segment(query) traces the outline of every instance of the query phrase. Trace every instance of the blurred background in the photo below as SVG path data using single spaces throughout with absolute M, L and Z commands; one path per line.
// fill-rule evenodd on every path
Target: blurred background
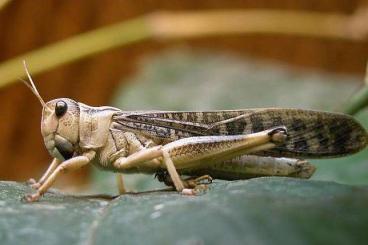
M 40 131 L 41 107 L 33 94 L 17 79 L 25 76 L 21 60 L 25 59 L 42 96 L 46 101 L 59 97 L 69 97 L 92 106 L 112 105 L 124 110 L 156 109 L 161 110 L 190 110 L 231 109 L 255 107 L 292 107 L 351 112 L 368 128 L 368 117 L 365 110 L 351 110 L 351 104 L 355 97 L 365 93 L 364 80 L 368 55 L 368 2 L 361 0 L 342 1 L 338 0 L 283 0 L 235 1 L 213 0 L 200 1 L 188 0 L 124 1 L 112 0 L 100 1 L 94 0 L 64 1 L 48 0 L 0 0 L 0 100 L 1 104 L 0 121 L 0 180 L 25 181 L 30 178 L 39 178 L 51 160 L 44 146 Z M 351 184 L 368 184 L 368 152 L 364 151 L 351 157 L 311 161 L 319 167 L 313 179 L 334 181 Z M 61 177 L 57 181 L 56 186 L 66 191 L 96 191 L 115 194 L 113 173 L 101 173 L 89 166 L 81 170 Z M 149 189 L 158 186 L 151 176 L 130 176 L 126 188 L 133 190 Z

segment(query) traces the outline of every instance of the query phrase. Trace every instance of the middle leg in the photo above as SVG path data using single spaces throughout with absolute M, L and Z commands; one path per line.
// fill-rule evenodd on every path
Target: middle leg
M 185 188 L 194 188 L 199 185 L 206 185 L 212 183 L 213 179 L 210 175 L 206 174 L 202 175 L 190 174 L 188 175 L 191 176 L 181 180 L 183 183 Z M 162 170 L 156 171 L 155 178 L 159 179 L 157 180 L 164 183 L 165 185 L 174 187 L 174 184 L 169 174 L 166 170 Z
M 118 173 L 115 175 L 116 177 L 117 184 L 119 195 L 125 194 L 126 192 L 125 186 L 124 184 L 123 175 L 120 173 Z

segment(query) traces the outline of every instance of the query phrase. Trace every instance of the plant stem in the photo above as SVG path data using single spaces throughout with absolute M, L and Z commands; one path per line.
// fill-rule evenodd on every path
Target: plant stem
M 366 68 L 366 73 L 364 81 L 365 82 L 365 86 L 358 91 L 349 101 L 345 108 L 344 112 L 348 114 L 353 115 L 360 111 L 361 109 L 365 108 L 368 104 L 368 62 Z
M 366 85 L 357 93 L 351 98 L 349 102 L 344 111 L 344 112 L 348 114 L 353 115 L 355 114 L 368 105 L 368 86 Z
M 158 12 L 152 15 L 150 21 L 154 30 L 153 32 L 160 37 L 169 38 L 189 38 L 216 35 L 241 34 L 245 34 L 264 33 L 268 34 L 273 33 L 291 35 L 311 36 L 327 38 L 335 38 L 350 39 L 355 38 L 350 35 L 348 25 L 350 19 L 349 15 L 318 13 L 319 12 L 303 11 L 273 10 L 251 9 L 246 10 L 216 10 L 183 12 Z
M 69 63 L 110 49 L 149 39 L 166 39 L 189 38 L 217 35 L 267 33 L 308 36 L 357 40 L 364 37 L 364 33 L 354 33 L 354 27 L 352 23 L 360 23 L 364 16 L 357 19 L 355 15 L 327 14 L 323 13 L 280 10 L 268 10 L 255 9 L 251 10 L 234 10 L 179 12 L 158 12 L 81 34 L 75 36 L 13 58 L 0 64 L 0 88 L 25 76 L 22 65 L 22 60 L 26 60 L 33 75 L 40 73 L 63 64 Z
M 26 75 L 21 64 L 25 59 L 33 75 L 64 64 L 116 47 L 134 43 L 149 38 L 151 35 L 143 18 L 138 18 L 114 25 L 99 29 L 75 36 L 30 52 L 6 61 L 0 65 L 0 87 Z

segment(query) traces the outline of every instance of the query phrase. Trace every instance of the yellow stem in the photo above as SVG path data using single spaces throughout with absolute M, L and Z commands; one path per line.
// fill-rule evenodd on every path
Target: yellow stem
M 110 49 L 148 39 L 163 39 L 192 38 L 215 35 L 244 34 L 263 33 L 267 34 L 271 33 L 320 37 L 327 38 L 341 38 L 354 40 L 364 37 L 353 32 L 352 20 L 354 16 L 308 12 L 302 12 L 282 10 L 247 10 L 198 11 L 190 12 L 158 12 L 81 34 L 24 54 L 6 61 L 0 64 L 0 88 L 25 76 L 22 66 L 22 60 L 26 60 L 33 75 L 40 73 L 63 64 L 69 63 Z M 357 19 L 360 21 L 365 15 Z M 358 22 L 356 17 L 353 22 Z
M 4 62 L 0 66 L 0 87 L 8 84 L 16 80 L 25 76 L 25 72 L 21 64 L 24 59 L 26 61 L 32 75 L 34 75 L 58 66 L 64 64 L 116 47 L 134 43 L 146 39 L 151 36 L 151 35 L 144 21 L 145 20 L 141 18 L 127 21 L 114 25 L 99 29 L 75 36 L 16 57 Z
M 0 0 L 0 10 L 5 7 L 8 3 L 10 3 L 11 0 Z
M 349 39 L 354 38 L 350 35 L 348 25 L 350 16 L 338 14 L 330 14 L 314 12 L 291 11 L 283 10 L 269 10 L 254 9 L 250 10 L 222 10 L 183 12 L 159 12 L 152 14 L 149 22 L 157 38 L 187 38 L 200 37 L 214 35 L 242 34 L 263 33 L 267 34 L 271 33 L 321 37 L 328 38 L 340 38 Z

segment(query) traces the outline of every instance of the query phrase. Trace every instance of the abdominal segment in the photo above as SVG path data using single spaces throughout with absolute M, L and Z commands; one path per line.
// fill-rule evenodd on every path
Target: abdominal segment
M 302 178 L 310 178 L 316 170 L 314 166 L 305 160 L 289 158 L 279 158 L 250 155 L 243 155 L 232 159 L 217 163 L 208 163 L 203 167 L 195 169 L 185 170 L 181 173 L 184 174 L 198 176 L 207 174 L 214 178 L 230 180 L 243 179 L 247 179 L 256 177 L 275 176 L 293 177 Z

